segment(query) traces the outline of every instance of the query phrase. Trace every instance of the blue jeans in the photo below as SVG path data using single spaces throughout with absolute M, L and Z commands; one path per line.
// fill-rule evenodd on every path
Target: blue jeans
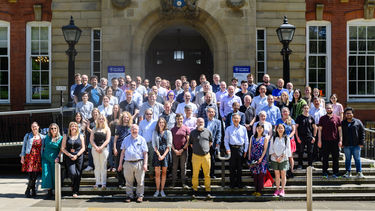
M 346 146 L 344 147 L 345 159 L 345 165 L 346 171 L 351 171 L 351 159 L 353 155 L 355 163 L 356 168 L 356 172 L 362 172 L 361 166 L 362 168 L 360 157 L 361 153 L 361 149 L 360 146 Z
M 108 161 L 108 168 L 112 168 L 114 167 L 113 154 L 113 146 L 114 136 L 111 136 L 110 143 L 109 141 L 108 148 L 109 152 Z

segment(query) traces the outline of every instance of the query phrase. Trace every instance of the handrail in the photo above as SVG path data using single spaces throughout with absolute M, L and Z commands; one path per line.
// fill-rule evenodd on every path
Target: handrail
M 226 153 L 223 157 L 221 151 L 222 150 L 217 149 L 216 151 L 217 155 L 218 158 L 223 161 L 228 160 L 230 159 L 231 155 L 231 153 L 227 154 Z
M 364 128 L 366 132 L 375 133 L 375 130 L 370 129 L 366 128 Z
M 43 113 L 50 112 L 50 113 L 54 112 L 58 112 L 73 111 L 76 109 L 72 107 L 68 108 L 69 107 L 59 107 L 61 108 L 56 108 L 42 109 L 26 110 L 10 111 L 0 112 L 0 116 L 13 115 L 27 114 L 34 113 Z

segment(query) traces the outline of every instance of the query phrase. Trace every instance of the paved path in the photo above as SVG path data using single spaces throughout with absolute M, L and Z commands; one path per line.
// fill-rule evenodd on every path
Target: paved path
M 145 202 L 141 204 L 133 203 L 126 204 L 119 199 L 109 200 L 101 200 L 95 199 L 95 201 L 88 199 L 66 199 L 62 201 L 63 206 L 63 210 L 82 211 L 179 211 L 218 210 L 256 210 L 261 211 L 266 210 L 289 211 L 306 210 L 306 206 L 305 202 L 299 201 L 287 201 L 280 202 L 276 201 L 264 202 L 241 202 L 235 203 L 221 202 L 199 201 L 171 202 Z M 54 205 L 54 201 L 50 200 L 44 200 L 42 196 L 46 192 L 39 192 L 39 196 L 35 199 L 24 198 L 24 193 L 27 180 L 22 176 L 0 176 L 0 211 L 6 210 L 13 211 L 51 211 L 55 210 Z M 314 210 L 374 210 L 375 202 L 346 202 L 342 201 L 336 202 L 331 202 L 317 201 L 313 204 Z

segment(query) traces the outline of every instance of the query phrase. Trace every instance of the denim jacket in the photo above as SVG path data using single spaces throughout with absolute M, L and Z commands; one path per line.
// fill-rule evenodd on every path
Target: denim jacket
M 30 131 L 30 133 L 27 133 L 24 137 L 22 146 L 22 150 L 20 156 L 20 157 L 25 156 L 25 155 L 30 153 L 32 147 L 33 141 L 33 135 Z M 39 134 L 41 138 L 42 142 L 42 147 L 44 143 L 44 140 L 46 136 L 42 134 Z M 43 152 L 43 147 L 42 150 Z

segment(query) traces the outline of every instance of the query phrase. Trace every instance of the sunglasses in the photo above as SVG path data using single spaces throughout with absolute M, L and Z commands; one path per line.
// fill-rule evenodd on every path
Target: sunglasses
M 55 127 L 49 129 L 53 130 L 57 130 L 57 128 Z

